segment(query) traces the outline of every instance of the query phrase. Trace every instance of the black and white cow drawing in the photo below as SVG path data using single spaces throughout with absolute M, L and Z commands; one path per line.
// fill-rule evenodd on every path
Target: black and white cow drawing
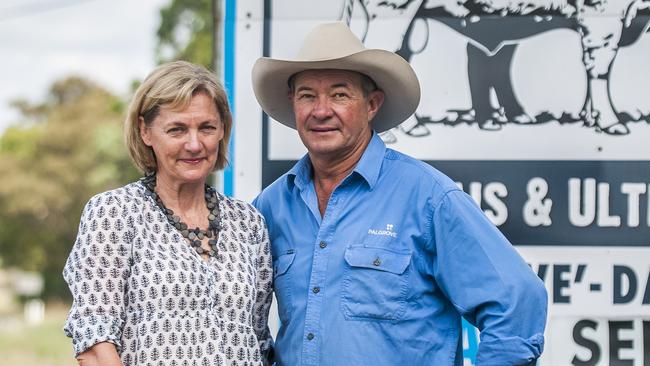
M 384 38 L 387 31 L 374 23 L 376 19 L 393 17 L 406 19 L 395 32 L 395 39 L 388 40 L 395 51 L 409 61 L 421 50 L 414 49 L 412 39 L 417 24 L 432 19 L 444 24 L 467 38 L 467 72 L 472 108 L 463 112 L 459 119 L 469 123 L 476 122 L 481 129 L 491 131 L 501 129 L 504 123 L 532 124 L 542 122 L 540 116 L 528 116 L 515 95 L 510 77 L 510 68 L 516 48 L 529 37 L 554 29 L 567 28 L 578 32 L 582 47 L 582 61 L 586 73 L 587 91 L 580 115 L 553 117 L 561 122 L 582 121 L 584 125 L 612 135 L 629 134 L 629 128 L 625 125 L 633 119 L 616 111 L 610 96 L 610 70 L 619 49 L 634 43 L 648 31 L 650 19 L 647 15 L 650 8 L 650 0 L 345 0 L 341 17 L 344 21 L 362 23 L 362 38 L 367 39 L 381 33 Z M 428 116 L 417 113 L 400 126 L 401 130 L 412 137 L 430 134 L 425 122 L 459 123 L 457 121 L 434 121 Z M 499 103 L 496 107 L 489 93 L 494 93 Z M 426 37 L 436 37 L 434 33 Z

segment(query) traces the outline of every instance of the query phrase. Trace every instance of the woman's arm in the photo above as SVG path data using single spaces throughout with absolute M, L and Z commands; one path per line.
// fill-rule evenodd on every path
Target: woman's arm
M 101 342 L 109 342 L 114 351 L 120 353 L 122 333 L 126 318 L 126 300 L 127 284 L 130 274 L 130 256 L 133 225 L 129 224 L 127 207 L 121 204 L 118 196 L 110 192 L 94 196 L 86 206 L 82 216 L 77 237 L 64 268 L 63 275 L 69 287 L 73 301 L 64 329 L 65 334 L 72 339 L 74 355 L 79 356 Z M 86 354 L 88 362 L 92 359 Z
M 76 358 L 78 362 L 79 366 L 122 366 L 121 359 L 117 352 L 115 345 L 109 342 L 100 342 L 91 347 L 87 350 L 79 354 Z
M 264 365 L 272 364 L 273 360 L 273 342 L 268 325 L 268 317 L 272 299 L 272 282 L 273 274 L 272 263 L 269 239 L 266 224 L 260 214 L 259 219 L 259 226 L 257 232 L 260 240 L 258 254 L 256 261 L 257 265 L 256 278 L 256 299 L 253 311 L 253 327 L 255 331 L 262 356 Z

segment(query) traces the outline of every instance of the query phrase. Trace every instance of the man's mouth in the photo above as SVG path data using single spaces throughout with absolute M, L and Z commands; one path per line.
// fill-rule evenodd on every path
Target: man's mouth
M 337 129 L 333 127 L 318 127 L 316 128 L 312 128 L 312 132 L 321 133 L 336 131 Z

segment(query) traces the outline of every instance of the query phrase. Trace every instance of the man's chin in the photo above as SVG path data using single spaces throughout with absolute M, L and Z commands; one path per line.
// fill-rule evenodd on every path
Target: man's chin
M 338 160 L 338 158 L 346 155 L 345 151 L 340 147 L 317 147 L 319 148 L 308 149 L 308 152 L 311 157 L 330 160 L 334 161 Z

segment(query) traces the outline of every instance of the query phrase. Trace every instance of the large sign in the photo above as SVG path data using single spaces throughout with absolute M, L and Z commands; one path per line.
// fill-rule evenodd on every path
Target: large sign
M 650 365 L 650 104 L 650 33 L 650 0 L 595 0 L 573 1 L 545 0 L 510 1 L 454 0 L 418 1 L 355 0 L 327 1 L 308 0 L 238 1 L 226 25 L 235 39 L 226 57 L 233 57 L 234 69 L 225 77 L 236 90 L 234 101 L 236 128 L 232 179 L 233 194 L 251 200 L 261 189 L 287 170 L 305 151 L 294 131 L 267 119 L 256 104 L 250 82 L 250 71 L 256 57 L 293 58 L 305 34 L 318 22 L 345 20 L 367 46 L 395 51 L 411 63 L 419 77 L 423 93 L 419 108 L 405 123 L 381 135 L 389 146 L 425 161 L 452 177 L 483 209 L 485 213 L 511 241 L 547 286 L 549 297 L 549 319 L 542 365 Z M 464 342 L 467 363 L 471 365 L 476 349 L 476 333 L 470 330 Z

